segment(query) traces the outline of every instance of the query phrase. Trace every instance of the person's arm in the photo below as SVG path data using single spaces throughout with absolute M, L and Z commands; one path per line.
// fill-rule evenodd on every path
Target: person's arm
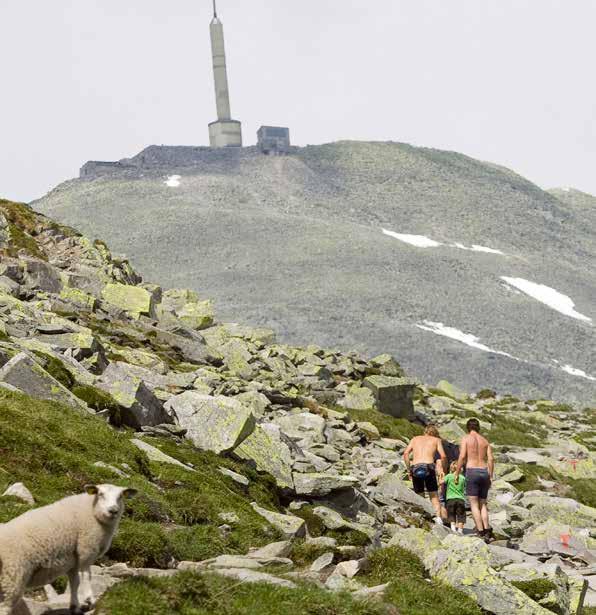
M 494 458 L 492 448 L 490 444 L 489 443 L 487 450 L 487 457 L 488 469 L 491 481 L 492 482 L 493 481 L 494 473 Z
M 409 474 L 411 474 L 410 461 L 410 455 L 413 449 L 412 442 L 410 442 L 406 448 L 403 454 L 403 457 L 406 468 Z
M 460 472 L 466 461 L 467 457 L 467 442 L 465 437 L 463 437 L 460 446 L 460 454 L 458 459 L 456 471 L 454 474 L 455 479 L 457 484 Z
M 441 469 L 441 474 L 444 475 L 447 471 L 447 457 L 441 440 L 439 439 L 438 445 L 437 449 L 441 459 L 437 460 L 440 461 Z

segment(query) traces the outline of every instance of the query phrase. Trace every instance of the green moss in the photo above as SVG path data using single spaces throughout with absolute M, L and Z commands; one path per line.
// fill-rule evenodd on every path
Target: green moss
M 462 592 L 428 579 L 421 561 L 414 555 L 398 546 L 377 550 L 369 556 L 369 570 L 358 579 L 371 586 L 389 582 L 389 587 L 385 594 L 385 601 L 394 605 L 400 613 L 406 613 L 410 615 L 427 615 L 431 613 L 440 613 L 444 615 L 481 615 L 482 611 L 474 601 Z
M 123 519 L 119 531 L 114 538 L 107 557 L 113 561 L 125 562 L 134 567 L 143 567 L 166 568 L 172 556 L 172 551 L 170 543 L 162 526 L 156 523 L 133 521 L 129 519 Z
M 596 482 L 592 479 L 567 479 L 566 483 L 570 488 L 569 497 L 570 497 L 583 504 L 591 507 L 596 508 Z
M 515 483 L 516 488 L 522 491 L 544 490 L 538 479 L 553 481 L 557 482 L 559 478 L 557 474 L 547 468 L 535 465 L 525 464 L 518 464 L 518 468 L 524 475 L 523 479 Z
M 364 546 L 370 544 L 370 539 L 366 533 L 353 529 L 345 529 L 332 530 L 328 530 L 325 535 L 336 539 L 339 546 L 344 546 L 348 545 L 357 546 Z
M 512 581 L 512 585 L 516 587 L 533 600 L 538 601 L 544 598 L 552 591 L 557 589 L 556 585 L 551 581 L 546 579 L 533 579 L 535 580 L 521 581 Z
M 547 437 L 547 431 L 540 425 L 534 422 L 528 417 L 522 422 L 499 414 L 497 411 L 486 416 L 486 420 L 491 422 L 491 428 L 487 435 L 493 444 L 527 447 L 529 448 L 541 446 Z
M 9 223 L 8 228 L 10 236 L 10 242 L 6 253 L 10 256 L 17 256 L 20 250 L 24 250 L 29 255 L 43 260 L 47 260 L 34 238 L 27 234 L 17 225 Z
M 381 435 L 383 437 L 408 441 L 414 436 L 422 434 L 423 430 L 421 426 L 402 418 L 395 418 L 372 409 L 365 410 L 348 410 L 347 412 L 354 421 L 363 422 L 370 422 L 378 428 Z M 342 407 L 338 410 L 345 411 Z
M 121 426 L 121 408 L 117 401 L 108 393 L 90 385 L 75 385 L 72 389 L 72 393 L 87 404 L 90 408 L 96 411 L 100 411 L 107 410 L 109 418 L 111 424 L 117 426 Z
M 34 351 L 34 353 L 42 362 L 43 367 L 48 373 L 70 391 L 75 383 L 75 379 L 70 372 L 59 359 L 40 351 Z
M 495 391 L 491 389 L 482 389 L 476 394 L 476 398 L 479 399 L 489 399 L 496 398 L 496 394 L 497 395 Z
M 100 600 L 95 611 L 96 615 L 211 615 L 215 613 L 223 615 L 382 615 L 388 612 L 383 604 L 372 601 L 358 601 L 345 592 L 331 592 L 303 582 L 295 589 L 273 586 L 260 583 L 248 584 L 210 574 L 183 572 L 168 578 L 139 578 L 127 580 L 112 587 Z

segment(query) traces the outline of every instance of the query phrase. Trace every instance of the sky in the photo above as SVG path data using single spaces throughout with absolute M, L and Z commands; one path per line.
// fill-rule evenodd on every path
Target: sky
M 585 0 L 218 0 L 218 13 L 224 25 L 233 118 L 242 120 L 245 145 L 254 144 L 260 124 L 289 126 L 294 145 L 316 144 L 345 139 L 395 141 L 459 152 L 509 167 L 543 187 L 570 186 L 596 195 L 596 81 L 594 77 L 596 1 Z M 65 180 L 77 176 L 79 167 L 87 160 L 115 160 L 133 155 L 150 144 L 208 145 L 208 123 L 216 119 L 209 37 L 212 0 L 0 0 L 0 197 L 30 202 Z

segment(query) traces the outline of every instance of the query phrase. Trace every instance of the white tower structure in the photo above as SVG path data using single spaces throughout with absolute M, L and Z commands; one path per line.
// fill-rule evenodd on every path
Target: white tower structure
M 210 30 L 217 114 L 217 121 L 210 123 L 209 128 L 210 143 L 211 147 L 242 147 L 242 141 L 241 122 L 231 119 L 231 115 L 227 74 L 223 26 L 217 15 L 216 0 L 213 0 L 213 9 L 214 15 L 210 25 Z

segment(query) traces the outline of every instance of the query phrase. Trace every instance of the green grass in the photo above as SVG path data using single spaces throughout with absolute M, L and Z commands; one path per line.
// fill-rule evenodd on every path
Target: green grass
M 352 420 L 360 422 L 370 422 L 378 428 L 381 436 L 408 442 L 414 436 L 423 434 L 423 429 L 421 426 L 402 418 L 395 418 L 373 409 L 367 410 L 349 410 L 347 411 Z M 346 410 L 342 408 L 337 409 L 345 412 Z
M 190 472 L 173 465 L 150 463 L 145 454 L 131 444 L 132 431 L 114 431 L 105 421 L 90 415 L 84 415 L 57 403 L 31 399 L 24 395 L 0 391 L 0 491 L 15 482 L 22 482 L 31 490 L 38 505 L 47 504 L 67 495 L 82 491 L 86 483 L 112 483 L 131 486 L 139 489 L 139 495 L 128 502 L 126 513 L 107 558 L 116 561 L 130 561 L 139 566 L 166 566 L 168 558 L 199 560 L 225 553 L 246 553 L 251 546 L 257 547 L 280 538 L 278 533 L 251 508 L 250 502 L 254 501 L 271 510 L 279 510 L 279 504 L 273 479 L 259 474 L 246 464 L 195 449 L 188 443 L 180 445 L 171 440 L 154 438 L 146 440 L 179 460 L 192 464 L 196 471 Z M 28 506 L 12 498 L 0 498 L 0 522 L 5 522 L 27 510 Z M 241 520 L 223 537 L 217 528 L 223 523 L 217 515 L 221 512 L 235 512 Z M 218 472 L 218 466 L 225 466 L 250 478 L 250 486 L 244 487 Z M 108 469 L 94 466 L 98 460 L 126 471 L 131 477 L 122 479 Z
M 486 420 L 490 422 L 492 426 L 486 435 L 493 444 L 515 446 L 532 448 L 539 447 L 544 444 L 547 436 L 547 432 L 545 428 L 529 419 L 522 422 L 511 418 L 503 416 L 495 412 L 486 415 Z
M 139 578 L 127 580 L 113 587 L 101 598 L 95 611 L 96 615 L 214 615 L 331 615 L 382 615 L 388 612 L 381 603 L 358 601 L 346 593 L 330 592 L 310 584 L 301 583 L 296 589 L 277 587 L 260 583 L 248 584 L 208 574 L 203 575 L 183 571 L 169 578 Z
M 481 615 L 482 611 L 472 599 L 462 592 L 428 579 L 421 561 L 413 554 L 399 547 L 390 547 L 374 552 L 369 558 L 369 569 L 365 576 L 357 579 L 365 581 L 367 585 L 372 586 L 390 582 L 389 588 L 385 595 L 385 600 L 395 605 L 400 613 L 411 615 L 427 615 L 431 613 L 441 613 L 441 615 Z
M 534 601 L 538 601 L 544 598 L 552 591 L 557 589 L 557 587 L 552 581 L 545 579 L 533 579 L 535 580 L 521 581 L 512 581 L 512 585 L 519 589 Z
M 538 480 L 538 476 L 544 480 L 554 481 L 562 485 L 565 490 L 562 495 L 569 497 L 587 506 L 596 507 L 596 484 L 593 479 L 573 479 L 562 475 L 548 468 L 526 464 L 518 464 L 518 467 L 525 477 L 514 485 L 521 491 L 528 491 L 537 490 L 544 491 L 544 488 Z

